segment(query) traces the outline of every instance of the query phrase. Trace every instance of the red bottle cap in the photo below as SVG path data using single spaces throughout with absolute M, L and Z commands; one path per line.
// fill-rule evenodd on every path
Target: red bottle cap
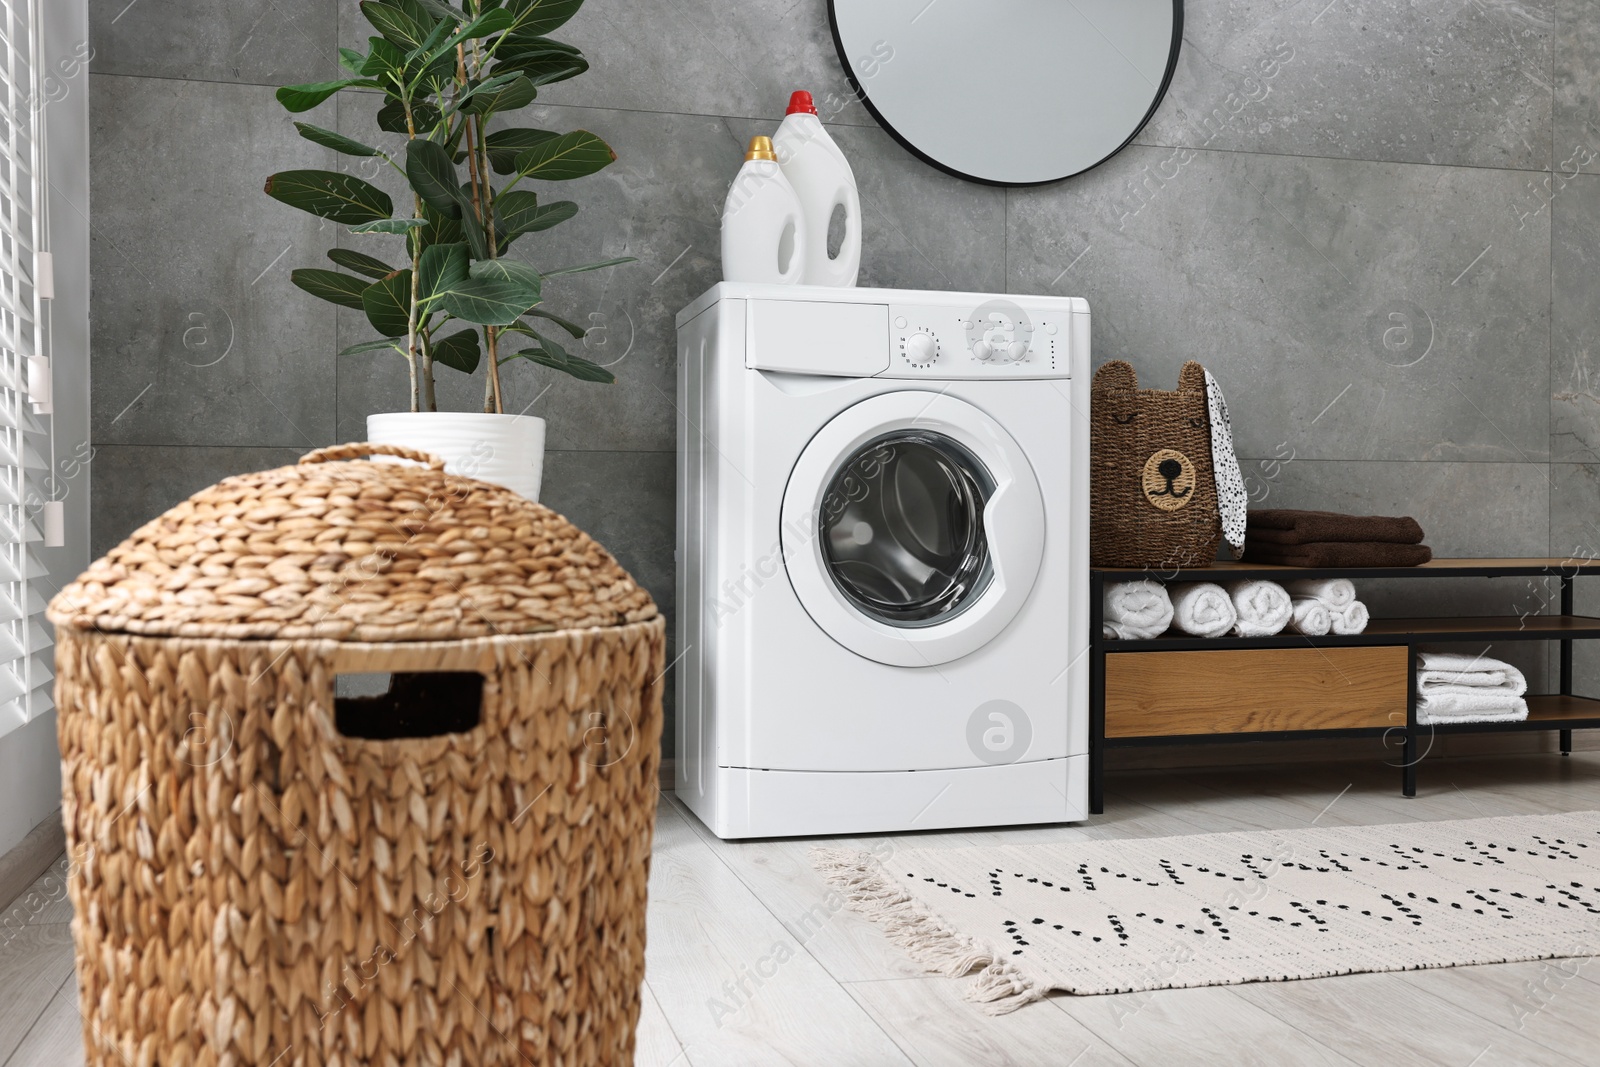
M 798 113 L 808 113 L 814 115 L 818 113 L 811 94 L 804 90 L 799 90 L 792 93 L 786 112 L 786 116 Z

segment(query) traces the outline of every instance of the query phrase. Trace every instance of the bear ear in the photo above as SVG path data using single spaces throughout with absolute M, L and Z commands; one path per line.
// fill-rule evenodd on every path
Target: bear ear
M 1184 364 L 1180 373 L 1179 382 L 1179 391 L 1187 392 L 1192 391 L 1204 392 L 1206 388 L 1205 370 L 1201 364 L 1191 360 Z
M 1092 383 L 1094 389 L 1115 389 L 1133 391 L 1138 388 L 1136 372 L 1130 363 L 1120 360 L 1113 360 L 1102 365 L 1096 371 Z

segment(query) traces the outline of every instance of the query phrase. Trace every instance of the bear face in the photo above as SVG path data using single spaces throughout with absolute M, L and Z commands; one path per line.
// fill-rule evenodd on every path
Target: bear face
M 1204 368 L 1193 360 L 1183 365 L 1177 391 L 1140 390 L 1133 366 L 1123 361 L 1112 361 L 1097 369 L 1092 386 L 1091 431 L 1091 561 L 1094 566 L 1167 567 L 1207 567 L 1215 558 L 1222 536 L 1211 451 L 1211 440 Z

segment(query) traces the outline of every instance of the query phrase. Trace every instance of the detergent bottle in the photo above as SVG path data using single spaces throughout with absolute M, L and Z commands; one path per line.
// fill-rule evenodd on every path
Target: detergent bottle
M 730 189 L 722 214 L 721 239 L 723 274 L 726 281 L 786 284 L 800 284 L 805 267 L 806 235 L 800 201 L 777 161 L 771 139 L 763 135 L 751 139 L 743 164 Z
M 793 92 L 785 118 L 772 138 L 780 167 L 799 198 L 806 236 L 804 284 L 849 287 L 857 285 L 861 252 L 860 200 L 852 169 L 841 151 L 820 122 L 811 94 L 804 90 Z M 829 256 L 828 236 L 832 215 L 841 206 L 844 211 L 844 238 L 836 256 Z

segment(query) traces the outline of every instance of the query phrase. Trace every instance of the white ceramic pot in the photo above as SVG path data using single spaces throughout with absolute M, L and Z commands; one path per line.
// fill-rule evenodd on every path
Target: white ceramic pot
M 373 442 L 407 446 L 429 452 L 444 460 L 446 471 L 504 486 L 536 502 L 540 493 L 545 439 L 545 420 L 534 416 L 467 412 L 399 412 L 368 415 L 367 424 L 368 439 Z

